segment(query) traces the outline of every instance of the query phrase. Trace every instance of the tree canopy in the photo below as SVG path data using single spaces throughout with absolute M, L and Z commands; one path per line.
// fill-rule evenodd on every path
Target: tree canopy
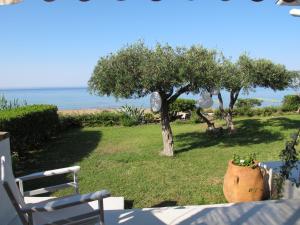
M 100 58 L 89 81 L 89 87 L 91 91 L 99 95 L 111 95 L 117 98 L 136 98 L 143 97 L 153 92 L 158 92 L 161 98 L 162 106 L 160 110 L 163 141 L 164 145 L 163 154 L 169 156 L 173 155 L 173 137 L 170 124 L 169 111 L 169 105 L 177 99 L 181 94 L 191 92 L 198 93 L 204 90 L 210 92 L 216 89 L 229 91 L 230 95 L 230 100 L 228 112 L 224 110 L 222 93 L 217 94 L 220 104 L 220 109 L 227 122 L 228 128 L 233 129 L 232 112 L 241 91 L 250 91 L 254 88 L 259 87 L 271 88 L 274 90 L 281 90 L 295 83 L 295 77 L 299 74 L 287 70 L 284 65 L 276 64 L 266 59 L 254 59 L 245 54 L 241 55 L 236 62 L 225 58 L 222 53 L 215 50 L 210 50 L 198 45 L 194 45 L 188 48 L 157 44 L 154 48 L 149 48 L 142 42 L 138 42 L 133 44 L 128 45 L 116 52 Z
M 198 92 L 205 87 L 208 82 L 213 83 L 211 78 L 217 71 L 216 51 L 206 49 L 201 46 L 193 46 L 189 48 L 178 47 L 174 48 L 168 45 L 157 44 L 153 49 L 146 47 L 143 42 L 139 42 L 127 46 L 115 53 L 101 58 L 98 62 L 95 68 L 89 83 L 90 90 L 99 95 L 112 95 L 118 98 L 137 98 L 145 96 L 153 92 L 158 92 L 162 100 L 161 115 L 162 131 L 164 143 L 163 155 L 173 155 L 173 138 L 171 128 L 169 122 L 169 105 L 177 99 L 181 94 L 189 92 Z

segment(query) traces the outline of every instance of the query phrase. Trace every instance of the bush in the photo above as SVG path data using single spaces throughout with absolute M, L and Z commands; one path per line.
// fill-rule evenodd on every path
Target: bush
M 153 113 L 145 113 L 144 116 L 144 122 L 147 123 L 155 123 L 156 121 L 155 117 Z
M 140 124 L 140 122 L 134 118 L 127 115 L 122 115 L 121 119 L 121 123 L 123 126 L 132 127 L 130 126 L 135 126 Z
M 61 115 L 60 118 L 61 129 L 66 129 L 80 127 L 89 127 L 108 126 L 112 126 L 121 125 L 121 120 L 122 114 L 120 113 L 106 111 L 102 111 L 104 112 L 87 114 Z
M 258 99 L 253 98 L 249 98 L 247 99 L 238 99 L 236 104 L 236 108 L 242 108 L 246 107 L 247 108 L 251 108 L 259 106 L 261 106 L 263 101 Z
M 170 118 L 171 120 L 175 120 L 177 116 L 177 113 L 182 112 L 190 112 L 195 110 L 196 108 L 195 103 L 196 105 L 196 100 L 188 99 L 177 99 L 177 100 L 173 102 L 173 103 L 169 105 L 169 112 Z
M 79 118 L 78 116 L 70 115 L 60 115 L 59 118 L 60 126 L 60 130 L 63 131 L 74 128 L 77 128 L 82 127 L 82 122 Z
M 13 109 L 3 110 L 0 111 L 0 130 L 9 132 L 11 137 L 11 148 L 13 152 L 17 152 L 20 156 L 24 155 L 26 152 L 31 150 L 42 145 L 46 141 L 56 132 L 59 127 L 59 123 L 57 111 L 57 107 L 52 105 L 31 105 L 29 106 L 25 106 Z
M 122 124 L 125 126 L 131 126 L 141 124 L 144 122 L 144 109 L 135 107 L 136 106 L 130 106 L 126 105 L 121 107 L 121 113 L 123 114 L 122 119 Z
M 155 116 L 151 113 L 146 113 L 141 117 L 134 114 L 127 114 L 123 112 L 114 112 L 104 111 L 99 113 L 83 114 L 59 115 L 61 130 L 65 130 L 73 128 L 86 127 L 112 126 L 116 126 L 120 125 L 127 126 L 132 126 L 137 125 L 143 123 L 151 123 L 155 122 Z
M 250 117 L 256 115 L 256 113 L 260 110 L 257 110 L 253 107 L 261 106 L 262 102 L 262 100 L 251 98 L 247 98 L 249 99 L 238 99 L 234 111 L 236 115 L 244 116 L 248 116 Z
M 293 111 L 297 111 L 300 107 L 300 96 L 298 95 L 288 95 L 284 96 L 282 108 L 283 111 L 288 112 Z
M 270 106 L 262 108 L 262 112 L 263 116 L 269 116 L 275 113 L 279 112 L 280 108 L 278 107 L 273 106 Z
M 191 114 L 190 121 L 193 123 L 202 123 L 203 121 L 202 120 L 196 112 L 197 111 L 193 111 Z

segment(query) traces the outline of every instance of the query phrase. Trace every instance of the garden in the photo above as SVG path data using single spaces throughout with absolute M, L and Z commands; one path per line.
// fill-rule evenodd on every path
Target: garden
M 235 155 L 246 156 L 255 155 L 258 161 L 266 161 L 279 160 L 282 151 L 291 134 L 296 132 L 300 125 L 299 109 L 300 105 L 300 97 L 296 95 L 285 96 L 281 106 L 273 107 L 261 107 L 262 101 L 258 99 L 239 99 L 240 92 L 251 92 L 256 86 L 278 90 L 294 87 L 300 75 L 294 71 L 288 71 L 283 65 L 275 64 L 265 59 L 253 59 L 246 55 L 241 55 L 237 61 L 233 62 L 214 50 L 209 50 L 199 46 L 193 46 L 189 49 L 158 45 L 153 49 L 149 49 L 142 43 L 136 43 L 122 49 L 116 53 L 100 59 L 89 82 L 90 91 L 100 95 L 112 95 L 118 98 L 138 98 L 156 92 L 160 98 L 159 109 L 150 111 L 127 105 L 118 110 L 97 113 L 65 115 L 59 112 L 55 105 L 29 105 L 19 100 L 9 101 L 2 97 L 0 102 L 0 130 L 10 132 L 14 166 L 16 176 L 38 171 L 75 165 L 81 165 L 80 182 L 80 192 L 90 192 L 105 188 L 111 191 L 113 196 L 124 196 L 126 208 L 135 208 L 180 205 L 192 205 L 222 203 L 226 202 L 222 191 L 224 175 L 229 161 Z M 179 98 L 183 93 L 192 93 L 200 96 L 200 101 Z M 225 106 L 221 90 L 229 92 L 229 105 Z M 213 95 L 218 97 L 219 108 L 211 108 Z M 56 197 L 68 194 L 70 190 L 55 192 Z M 25 189 L 42 185 L 33 183 L 25 184 Z M 51 183 L 71 178 L 62 176 Z M 183 112 L 188 115 L 184 119 L 180 116 Z M 45 184 L 51 181 L 44 179 Z

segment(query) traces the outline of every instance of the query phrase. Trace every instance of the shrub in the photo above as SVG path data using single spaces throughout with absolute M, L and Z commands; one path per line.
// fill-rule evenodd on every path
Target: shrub
M 190 112 L 195 110 L 196 108 L 195 103 L 196 105 L 196 100 L 188 99 L 177 99 L 177 100 L 173 102 L 173 103 L 169 105 L 169 112 L 170 118 L 171 120 L 175 120 L 177 116 L 177 113 L 182 112 Z
M 193 111 L 191 114 L 190 121 L 193 123 L 202 123 L 203 121 L 202 120 L 196 112 L 197 111 Z
M 77 128 L 82 127 L 82 120 L 81 122 L 78 116 L 70 115 L 60 115 L 59 118 L 60 126 L 60 130 L 62 131 L 74 128 Z
M 156 121 L 155 117 L 153 113 L 145 113 L 144 116 L 144 122 L 147 123 L 155 123 Z
M 236 105 L 237 108 L 242 108 L 246 107 L 247 108 L 251 108 L 259 106 L 261 106 L 261 105 L 263 101 L 258 99 L 253 98 L 250 98 L 246 99 L 238 99 Z
M 281 108 L 273 106 L 270 106 L 262 108 L 262 112 L 263 116 L 269 116 L 273 114 L 278 112 L 280 109 Z
M 282 109 L 284 111 L 295 111 L 299 109 L 300 107 L 300 96 L 298 95 L 286 95 L 283 100 Z
M 121 107 L 121 113 L 123 114 L 122 119 L 122 124 L 125 126 L 129 126 L 136 125 L 140 124 L 144 122 L 144 109 L 133 106 L 126 105 Z
M 121 124 L 124 126 L 129 126 L 127 127 L 135 126 L 140 124 L 140 122 L 132 117 L 129 116 L 124 114 L 121 118 Z
M 0 110 L 5 110 L 17 108 L 22 106 L 26 106 L 27 104 L 27 102 L 25 101 L 21 101 L 18 99 L 14 99 L 11 101 L 7 100 L 3 94 L 0 98 Z
M 234 110 L 236 115 L 245 116 L 251 116 L 249 117 L 256 115 L 256 111 L 257 112 L 254 108 L 254 107 L 261 106 L 262 102 L 262 100 L 251 98 L 247 98 L 249 99 L 238 99 L 236 105 L 235 109 Z
M 122 114 L 114 112 L 105 111 L 98 113 L 84 114 L 61 116 L 61 121 L 62 125 L 68 125 L 64 128 L 81 127 L 88 127 L 109 126 L 121 125 L 121 120 Z
M 0 130 L 7 131 L 10 133 L 11 139 L 11 147 L 12 151 L 17 152 L 21 156 L 32 149 L 40 146 L 52 136 L 57 130 L 59 126 L 59 123 L 57 111 L 57 107 L 52 105 L 32 105 L 28 106 L 25 106 L 13 109 L 3 110 L 0 111 Z

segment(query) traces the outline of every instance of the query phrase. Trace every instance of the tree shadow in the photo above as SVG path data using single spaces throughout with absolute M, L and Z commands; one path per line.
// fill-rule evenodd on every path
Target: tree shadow
M 125 209 L 132 209 L 134 204 L 134 200 L 130 200 L 126 199 L 124 201 L 124 205 Z
M 265 121 L 258 119 L 248 119 L 237 121 L 235 122 L 237 129 L 235 133 L 231 134 L 225 131 L 223 135 L 217 136 L 213 136 L 208 133 L 204 132 L 192 132 L 175 135 L 175 143 L 177 143 L 177 147 L 175 153 L 178 154 L 198 148 L 202 148 L 209 147 L 221 144 L 228 147 L 233 146 L 241 146 L 257 144 L 264 143 L 271 143 L 275 141 L 282 140 L 285 136 L 279 131 L 273 131 L 265 127 L 268 126 L 281 126 L 286 128 L 284 129 L 291 129 L 297 127 L 297 123 L 298 123 L 300 127 L 300 121 L 295 121 L 297 122 L 294 126 L 293 120 L 286 118 L 272 118 L 272 119 Z
M 177 201 L 171 200 L 166 200 L 168 201 L 163 201 L 159 203 L 152 206 L 150 207 L 153 208 L 162 207 L 166 207 L 177 206 Z
M 282 129 L 299 129 L 300 127 L 300 120 L 293 120 L 286 117 L 278 117 L 276 118 L 271 118 L 265 121 L 265 125 L 272 126 L 277 126 L 281 128 Z
M 65 132 L 57 137 L 54 138 L 46 144 L 44 148 L 33 151 L 29 153 L 29 157 L 21 162 L 18 162 L 15 173 L 16 177 L 36 172 L 55 169 L 72 166 L 81 161 L 85 157 L 86 157 L 94 150 L 95 150 L 101 140 L 102 135 L 101 131 L 87 131 L 80 129 L 74 129 Z M 58 175 L 60 176 L 49 177 L 36 180 L 25 183 L 25 189 L 29 189 L 40 188 L 45 186 L 49 186 L 55 185 L 60 183 L 64 183 L 71 178 L 67 175 Z

